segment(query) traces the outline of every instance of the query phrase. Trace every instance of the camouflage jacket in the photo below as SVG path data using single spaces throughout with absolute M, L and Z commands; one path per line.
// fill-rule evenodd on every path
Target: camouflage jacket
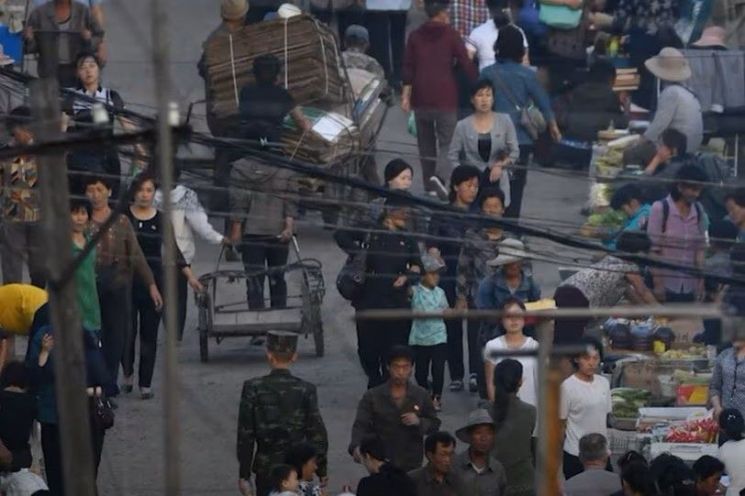
M 326 476 L 327 470 L 326 456 L 328 447 L 327 432 L 318 408 L 316 390 L 315 386 L 294 376 L 287 370 L 275 369 L 268 375 L 246 381 L 243 386 L 239 412 L 237 442 L 237 452 L 240 468 L 240 478 L 249 479 L 252 473 L 267 477 L 273 465 L 284 463 L 285 455 L 291 446 L 304 442 L 312 444 L 319 454 L 317 475 L 321 477 Z
M 18 157 L 12 160 L 0 164 L 0 185 L 2 193 L 2 212 L 4 220 L 14 222 L 35 222 L 39 221 L 41 207 L 40 203 L 37 162 L 33 157 Z
M 364 70 L 384 79 L 385 77 L 384 70 L 378 61 L 369 55 L 353 49 L 349 49 L 342 52 L 342 56 L 344 64 L 347 69 L 357 69 Z

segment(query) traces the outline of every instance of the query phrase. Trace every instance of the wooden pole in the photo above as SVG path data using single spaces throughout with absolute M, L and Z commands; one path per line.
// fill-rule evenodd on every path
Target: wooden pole
M 165 235 L 164 266 L 164 306 L 165 314 L 164 325 L 166 333 L 164 391 L 165 495 L 170 496 L 178 496 L 180 492 L 180 427 L 178 390 L 179 386 L 178 371 L 177 312 L 177 284 L 175 268 L 175 241 L 172 236 Z M 168 32 L 167 27 L 168 16 L 164 0 L 152 0 L 152 20 L 153 58 L 158 116 L 157 162 L 163 194 L 163 210 L 164 232 L 170 232 L 172 228 L 171 217 L 172 207 L 170 198 L 173 182 L 173 161 L 171 128 L 169 122 L 170 88 Z
M 41 213 L 45 245 L 47 249 L 46 257 L 49 274 L 49 301 L 55 341 L 53 361 L 58 419 L 65 493 L 78 496 L 95 496 L 96 492 L 85 375 L 86 371 L 77 297 L 73 277 L 62 278 L 63 271 L 73 262 L 67 171 L 64 155 L 60 152 L 38 156 L 42 206 Z M 57 139 L 61 133 L 59 94 L 56 79 L 35 80 L 31 85 L 33 115 L 37 124 L 36 139 L 40 142 Z

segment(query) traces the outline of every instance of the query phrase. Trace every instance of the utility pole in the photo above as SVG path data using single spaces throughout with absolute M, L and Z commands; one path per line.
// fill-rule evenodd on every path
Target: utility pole
M 67 170 L 62 152 L 38 155 L 42 207 L 41 218 L 45 232 L 46 257 L 49 274 L 49 300 L 55 343 L 53 361 L 65 494 L 79 496 L 95 496 L 94 464 L 89 421 L 90 416 L 86 388 L 86 369 L 83 349 L 82 330 L 73 276 L 61 279 L 64 269 L 73 263 Z M 31 82 L 33 115 L 36 123 L 36 140 L 42 143 L 58 138 L 61 133 L 61 114 L 57 81 L 51 78 Z
M 164 260 L 164 297 L 166 342 L 165 357 L 164 396 L 165 492 L 166 496 L 178 496 L 180 492 L 180 437 L 178 359 L 176 295 L 177 284 L 175 268 L 176 252 L 174 236 L 164 236 L 165 247 Z M 158 117 L 157 162 L 164 197 L 163 202 L 163 216 L 165 232 L 170 232 L 172 228 L 172 208 L 170 196 L 173 184 L 173 158 L 171 129 L 169 119 L 170 91 L 170 77 L 169 50 L 167 36 L 167 24 L 168 18 L 164 0 L 152 0 L 152 16 L 153 58 Z

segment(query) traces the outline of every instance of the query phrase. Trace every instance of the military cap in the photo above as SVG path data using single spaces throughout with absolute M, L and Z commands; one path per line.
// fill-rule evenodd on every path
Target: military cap
M 269 331 L 267 334 L 267 347 L 268 351 L 278 353 L 295 353 L 297 349 L 298 334 L 290 332 L 278 331 Z

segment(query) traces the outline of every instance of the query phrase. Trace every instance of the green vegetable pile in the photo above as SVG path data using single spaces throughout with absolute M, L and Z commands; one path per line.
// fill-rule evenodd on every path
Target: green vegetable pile
M 651 392 L 643 389 L 627 388 L 616 388 L 611 391 L 611 395 L 613 407 L 612 412 L 615 417 L 629 419 L 638 418 L 639 414 L 638 409 L 642 407 L 648 406 L 651 396 Z

